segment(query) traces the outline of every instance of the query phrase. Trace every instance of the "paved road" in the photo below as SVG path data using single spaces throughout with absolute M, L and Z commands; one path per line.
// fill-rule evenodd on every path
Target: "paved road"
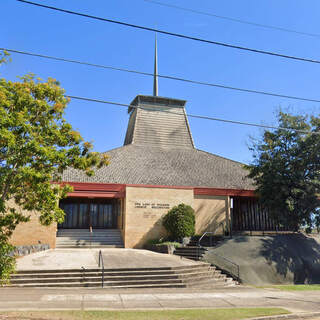
M 213 290 L 168 289 L 136 290 L 131 289 L 121 290 L 91 289 L 50 289 L 0 288 L 0 311 L 36 310 L 47 309 L 55 310 L 60 309 L 68 310 L 72 309 L 85 310 L 102 309 L 106 310 L 147 309 L 203 308 L 222 308 L 245 307 L 282 307 L 292 312 L 320 312 L 320 291 L 287 292 L 274 289 L 259 289 L 240 286 L 233 288 Z

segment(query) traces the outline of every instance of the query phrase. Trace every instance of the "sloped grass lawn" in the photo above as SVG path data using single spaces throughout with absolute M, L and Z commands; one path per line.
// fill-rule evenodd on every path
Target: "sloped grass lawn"
M 13 320 L 24 320 L 28 319 L 37 320 L 105 320 L 235 320 L 263 316 L 269 316 L 289 313 L 287 310 L 279 308 L 231 308 L 227 309 L 191 309 L 171 310 L 149 311 L 65 311 L 21 312 L 10 312 L 0 313 L 0 319 Z

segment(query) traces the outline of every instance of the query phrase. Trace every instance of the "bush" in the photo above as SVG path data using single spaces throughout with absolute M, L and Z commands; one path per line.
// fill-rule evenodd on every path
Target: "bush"
M 9 254 L 13 254 L 14 247 L 6 242 L 4 241 L 0 241 L 0 285 L 3 284 L 8 283 L 10 278 L 10 274 L 14 272 L 15 268 L 15 258 Z
M 182 240 L 182 238 L 187 237 L 193 236 L 195 232 L 195 218 L 194 211 L 191 206 L 183 204 L 179 204 L 179 205 L 172 208 L 163 218 L 163 225 L 170 235 L 174 240 Z

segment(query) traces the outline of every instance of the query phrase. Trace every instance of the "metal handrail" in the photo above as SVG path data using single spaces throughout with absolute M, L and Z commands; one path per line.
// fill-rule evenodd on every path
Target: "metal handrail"
M 206 234 L 215 234 L 212 232 L 207 232 L 203 233 L 203 235 L 199 238 L 198 243 L 198 247 L 202 246 L 200 244 L 200 243 L 203 238 Z M 210 237 L 210 247 L 212 244 L 212 240 Z
M 219 257 L 220 258 L 221 258 L 226 261 L 235 266 L 237 270 L 237 274 L 236 275 L 234 274 L 232 275 L 236 276 L 238 282 L 239 281 L 240 283 L 240 266 L 234 262 L 216 253 L 212 252 L 209 253 Z M 229 273 L 233 273 L 227 270 L 225 271 L 228 271 Z
M 102 268 L 102 289 L 104 286 L 104 262 L 101 250 L 99 250 L 99 265 L 98 263 L 99 269 L 101 265 Z
M 240 266 L 234 262 L 216 253 L 212 252 L 209 253 L 219 257 L 233 265 L 236 266 L 237 272 L 237 274 L 233 276 L 236 276 L 238 282 L 239 281 L 240 283 Z M 203 237 L 207 234 L 213 234 L 213 232 L 205 232 L 200 238 L 198 241 L 198 258 L 200 254 L 199 251 L 199 250 L 202 246 L 201 247 L 200 243 Z M 231 273 L 230 270 L 229 273 Z

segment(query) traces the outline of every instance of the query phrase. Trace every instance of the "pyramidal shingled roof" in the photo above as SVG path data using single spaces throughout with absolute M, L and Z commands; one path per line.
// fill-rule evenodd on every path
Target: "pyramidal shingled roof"
M 138 95 L 133 101 L 129 109 L 130 117 L 124 144 L 126 145 L 130 144 L 145 145 L 161 147 L 194 148 L 194 145 L 186 114 L 184 108 L 186 101 L 182 100 L 166 98 L 155 96 L 146 96 Z
M 186 101 L 182 100 L 152 96 L 145 96 L 139 95 L 133 101 L 128 109 L 130 116 L 124 146 L 106 152 L 110 157 L 110 165 L 96 170 L 95 176 L 89 177 L 79 170 L 67 169 L 63 174 L 62 181 L 71 182 L 87 182 L 152 185 L 184 186 L 218 188 L 251 190 L 255 189 L 252 182 L 247 176 L 248 172 L 243 168 L 243 164 L 203 151 L 195 149 L 185 110 Z

